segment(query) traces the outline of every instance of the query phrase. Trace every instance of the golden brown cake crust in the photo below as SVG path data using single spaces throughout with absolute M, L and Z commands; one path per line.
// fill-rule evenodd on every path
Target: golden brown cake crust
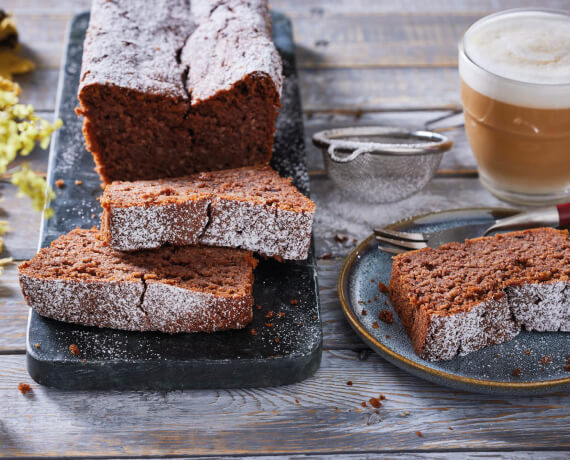
M 178 332 L 213 331 L 242 328 L 252 320 L 254 269 L 257 263 L 250 252 L 242 250 L 200 247 L 166 247 L 155 250 L 127 254 L 114 251 L 103 242 L 97 229 L 76 229 L 54 241 L 50 247 L 42 249 L 35 257 L 19 266 L 20 285 L 27 303 L 41 315 L 68 322 L 120 329 L 145 331 L 152 330 L 173 333 Z
M 394 258 L 390 288 L 390 299 L 412 341 L 416 353 L 427 360 L 450 359 L 459 354 L 465 354 L 490 344 L 503 342 L 517 335 L 521 329 L 547 331 L 570 331 L 570 241 L 567 230 L 541 228 L 469 240 L 464 243 L 449 243 L 436 250 L 428 248 L 399 255 Z
M 158 247 L 167 243 L 175 245 L 197 244 L 248 249 L 264 255 L 290 260 L 305 259 L 308 255 L 311 237 L 314 203 L 298 191 L 287 178 L 282 178 L 268 166 L 259 166 L 196 174 L 181 178 L 149 181 L 115 182 L 107 186 L 101 200 L 104 211 L 102 218 L 102 233 L 111 247 L 118 250 L 128 251 Z

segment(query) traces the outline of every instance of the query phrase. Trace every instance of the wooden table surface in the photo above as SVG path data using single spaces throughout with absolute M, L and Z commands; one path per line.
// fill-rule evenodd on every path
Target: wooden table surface
M 210 391 L 137 392 L 71 392 L 42 387 L 33 382 L 25 370 L 25 334 L 28 311 L 18 287 L 16 265 L 8 267 L 0 279 L 0 456 L 136 457 L 253 455 L 310 458 L 343 455 L 353 458 L 568 458 L 570 454 L 570 396 L 561 393 L 542 397 L 505 398 L 454 391 L 411 377 L 368 350 L 343 319 L 335 283 L 343 257 L 376 225 L 384 225 L 403 217 L 435 210 L 472 206 L 506 206 L 483 189 L 476 178 L 475 163 L 462 130 L 450 133 L 457 144 L 442 162 L 440 174 L 419 194 L 396 204 L 376 205 L 363 203 L 338 191 L 324 173 L 321 156 L 310 143 L 310 135 L 319 129 L 352 125 L 384 124 L 416 127 L 460 105 L 457 77 L 456 43 L 467 26 L 481 16 L 496 10 L 535 4 L 526 0 L 332 0 L 271 0 L 271 6 L 292 18 L 304 109 L 307 150 L 312 183 L 312 196 L 317 204 L 315 230 L 325 347 L 321 367 L 315 376 L 299 384 L 275 388 Z M 36 60 L 37 70 L 17 78 L 23 89 L 21 101 L 32 103 L 43 116 L 52 119 L 66 28 L 73 14 L 89 8 L 89 0 L 4 0 L 1 6 L 15 14 L 26 54 Z M 2 218 L 9 220 L 12 231 L 6 235 L 5 254 L 19 260 L 31 257 L 37 247 L 40 218 L 9 184 L 0 183 Z M 47 154 L 37 149 L 29 159 L 35 169 L 46 170 Z M 387 396 L 381 409 L 363 408 L 361 403 L 381 394 Z M 569 8 L 568 0 L 542 0 L 542 6 Z M 17 389 L 19 382 L 31 384 L 33 391 L 23 396 Z M 350 237 L 343 244 L 335 240 L 337 233 Z

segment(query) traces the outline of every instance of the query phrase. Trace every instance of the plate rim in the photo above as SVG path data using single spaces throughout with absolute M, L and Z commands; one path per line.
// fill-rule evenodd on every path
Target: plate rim
M 371 234 L 356 246 L 345 259 L 340 271 L 337 284 L 339 298 L 343 312 L 350 325 L 364 341 L 373 345 L 374 351 L 407 372 L 410 367 L 420 374 L 428 374 L 433 377 L 452 381 L 458 384 L 468 385 L 483 389 L 524 390 L 535 390 L 548 388 L 554 390 L 560 386 L 570 385 L 570 377 L 534 382 L 499 382 L 494 380 L 480 379 L 469 377 L 464 377 L 453 373 L 437 370 L 407 358 L 384 345 L 365 329 L 350 307 L 347 298 L 345 286 L 348 286 L 348 277 L 356 259 L 361 254 L 369 247 L 375 236 Z M 384 227 L 388 229 L 396 229 L 401 226 L 422 218 L 459 212 L 485 212 L 516 213 L 518 209 L 502 207 L 470 207 L 466 208 L 457 208 L 420 214 L 399 220 Z

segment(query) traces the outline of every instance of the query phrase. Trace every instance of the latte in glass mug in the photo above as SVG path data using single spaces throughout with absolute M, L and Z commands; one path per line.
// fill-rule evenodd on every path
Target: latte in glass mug
M 468 29 L 459 45 L 459 73 L 467 136 L 477 161 L 481 182 L 495 195 L 508 201 L 531 204 L 565 201 L 570 195 L 570 13 L 557 11 L 520 9 L 502 12 L 481 19 Z

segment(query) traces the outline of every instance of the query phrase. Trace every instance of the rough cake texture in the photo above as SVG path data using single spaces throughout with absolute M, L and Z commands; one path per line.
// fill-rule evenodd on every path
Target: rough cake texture
M 98 172 L 106 184 L 114 180 L 131 180 L 176 177 L 207 170 L 215 170 L 268 163 L 271 155 L 275 122 L 282 84 L 281 62 L 271 37 L 271 25 L 266 0 L 157 0 L 150 2 L 143 0 L 93 0 L 90 23 L 85 40 L 77 113 L 85 117 L 83 130 L 88 150 L 93 154 Z
M 268 166 L 259 166 L 196 174 L 181 178 L 150 181 L 114 182 L 106 187 L 101 202 L 104 210 L 102 217 L 102 234 L 111 247 L 118 250 L 129 251 L 141 249 L 155 248 L 167 243 L 174 245 L 199 244 L 248 249 L 262 254 L 291 260 L 307 258 L 310 244 L 314 207 L 314 203 L 302 194 L 291 184 L 289 179 L 282 178 Z
M 170 333 L 203 331 L 207 332 L 244 328 L 251 320 L 253 303 L 252 288 L 254 279 L 253 272 L 256 262 L 251 253 L 244 250 L 196 247 L 170 247 L 130 254 L 113 251 L 101 239 L 97 229 L 76 229 L 53 242 L 50 247 L 42 249 L 35 257 L 19 266 L 19 279 L 23 294 L 28 304 L 43 316 L 71 323 L 136 331 L 160 331 Z
M 390 298 L 413 344 L 415 352 L 426 360 L 449 360 L 458 355 L 464 355 L 489 345 L 505 342 L 516 336 L 522 328 L 529 331 L 570 331 L 570 242 L 568 232 L 549 228 L 541 228 L 469 240 L 464 243 L 449 243 L 436 250 L 429 248 L 398 255 L 394 259 L 390 284 Z

